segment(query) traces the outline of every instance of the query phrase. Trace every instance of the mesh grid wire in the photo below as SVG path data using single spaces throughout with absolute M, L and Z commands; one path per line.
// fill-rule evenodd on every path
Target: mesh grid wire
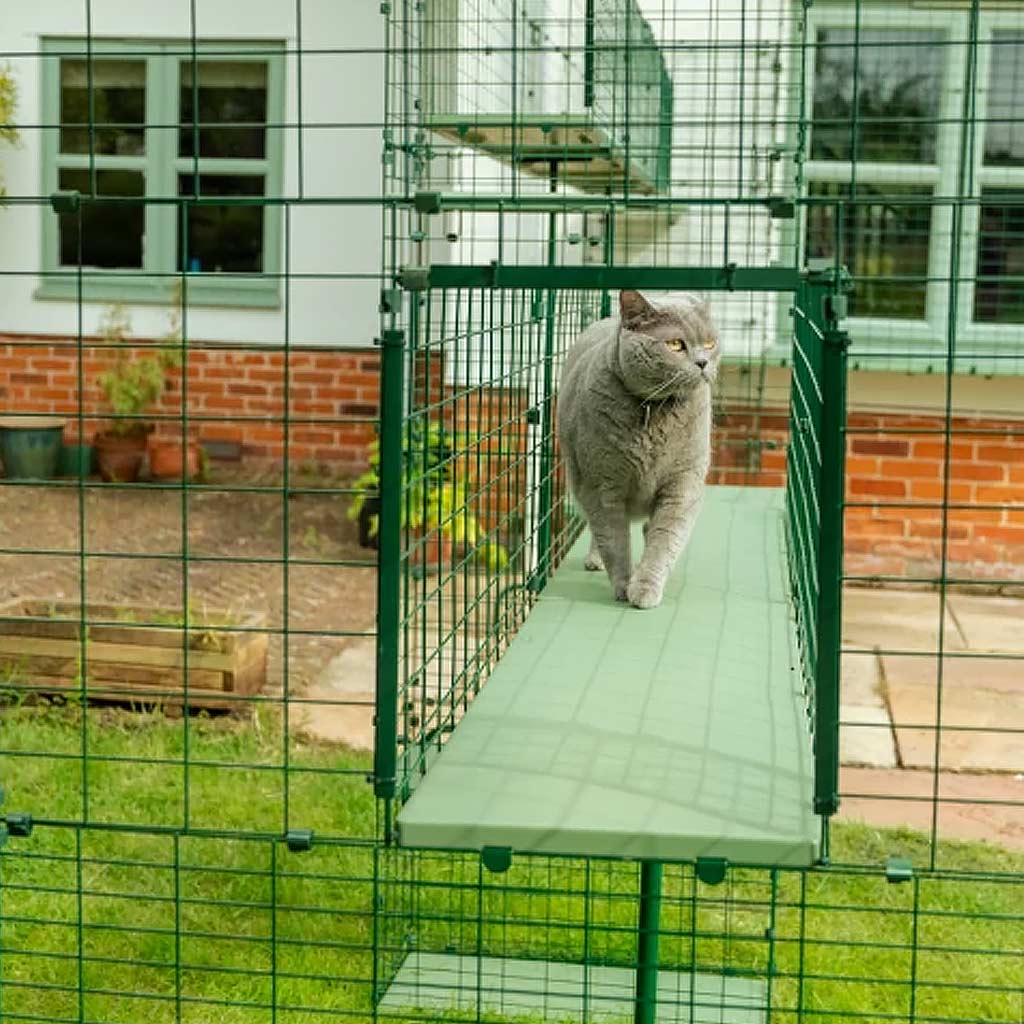
M 659 0 L 462 0 L 254 3 L 241 18 L 221 0 L 131 6 L 116 0 L 60 1 L 6 11 L 0 27 L 0 412 L 68 421 L 59 480 L 19 479 L 6 446 L 0 489 L 0 812 L 0 1018 L 14 1022 L 323 1022 L 340 1020 L 623 1019 L 631 1017 L 643 883 L 636 863 L 523 856 L 498 875 L 469 855 L 402 850 L 389 843 L 394 799 L 374 796 L 373 713 L 386 728 L 398 796 L 457 722 L 579 528 L 552 440 L 552 404 L 561 358 L 578 330 L 613 307 L 612 290 L 501 286 L 502 267 L 755 269 L 844 266 L 850 273 L 845 583 L 846 608 L 878 608 L 841 638 L 842 695 L 866 676 L 888 702 L 884 721 L 840 715 L 840 752 L 860 734 L 892 737 L 898 771 L 843 766 L 828 864 L 809 871 L 731 868 L 720 886 L 701 882 L 693 865 L 666 864 L 661 884 L 659 1020 L 1019 1022 L 1024 1019 L 1020 604 L 987 596 L 1022 585 L 1021 404 L 1021 130 L 1015 95 L 1024 53 L 1024 13 L 1015 4 L 900 5 Z M 819 368 L 800 364 L 802 295 L 717 289 L 709 295 L 728 358 L 717 394 L 715 480 L 777 486 L 821 453 L 817 429 L 789 434 Z M 192 479 L 112 484 L 87 471 L 91 437 L 112 420 L 99 377 L 128 365 L 157 367 L 158 394 L 120 412 L 122 433 L 141 423 L 163 441 L 200 440 L 205 454 Z M 814 662 L 818 495 L 790 483 L 790 552 L 805 655 Z M 387 435 L 403 482 L 380 568 L 346 513 L 375 495 L 361 474 Z M 425 287 L 415 272 L 439 264 L 491 269 L 490 281 Z M 890 622 L 892 586 L 925 602 L 907 627 Z M 392 405 L 377 415 L 382 373 L 390 371 Z M 963 841 L 984 821 L 1000 842 Z M 374 694 L 375 659 L 394 689 Z M 390 600 L 377 627 L 380 579 Z

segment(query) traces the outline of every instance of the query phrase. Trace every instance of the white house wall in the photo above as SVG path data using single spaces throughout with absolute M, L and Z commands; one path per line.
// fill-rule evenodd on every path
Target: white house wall
M 790 50 L 795 14 L 787 0 L 717 0 L 711 8 L 694 0 L 640 0 L 657 39 L 664 45 L 675 93 L 671 195 L 698 199 L 787 194 L 793 177 L 786 120 L 794 87 Z M 302 173 L 299 177 L 297 128 L 287 130 L 283 192 L 290 197 L 368 196 L 380 192 L 384 65 L 384 20 L 377 0 L 302 0 L 302 60 Z M 433 10 L 448 21 L 447 40 L 436 33 L 431 40 L 462 52 L 446 63 L 451 80 L 445 98 L 460 111 L 507 114 L 514 103 L 522 113 L 582 113 L 584 0 L 528 0 L 513 30 L 510 0 L 426 0 L 424 17 Z M 381 217 L 379 208 L 296 204 L 288 210 L 289 336 L 295 343 L 366 345 L 378 331 Z M 792 259 L 792 222 L 770 220 L 764 208 L 692 207 L 618 219 L 617 258 L 625 262 L 695 266 L 730 261 L 751 266 Z M 81 0 L 49 0 L 43 5 L 9 5 L 0 24 L 0 46 L 9 53 L 20 91 L 21 149 L 0 152 L 11 196 L 38 197 L 42 181 L 39 146 L 41 41 L 46 36 L 86 34 Z M 0 231 L 20 244 L 0 246 L 0 305 L 4 331 L 73 336 L 79 329 L 75 302 L 34 299 L 40 265 L 42 213 L 36 205 L 13 205 L 0 213 Z M 500 232 L 496 213 L 462 213 L 431 219 L 430 260 L 481 263 L 497 258 L 499 232 L 506 262 L 541 262 L 546 256 L 547 216 L 522 214 L 507 218 Z M 283 42 L 288 49 L 285 123 L 299 123 L 296 5 L 275 0 L 254 0 L 241 11 L 225 0 L 199 0 L 195 29 L 200 38 Z M 436 154 L 422 187 L 500 194 L 532 194 L 548 191 L 546 180 L 522 175 L 475 150 L 433 137 Z M 95 38 L 188 39 L 192 30 L 189 1 L 134 6 L 123 0 L 95 0 L 90 7 Z M 190 313 L 189 334 L 199 339 L 281 342 L 286 327 L 283 310 L 197 308 Z M 714 297 L 728 349 L 737 354 L 757 354 L 776 336 L 776 301 L 768 296 L 724 300 Z M 581 213 L 560 218 L 559 259 L 574 264 L 595 254 L 568 239 L 585 235 Z M 140 305 L 132 310 L 136 334 L 160 333 L 164 311 Z M 83 330 L 93 331 L 105 304 L 88 302 L 83 309 Z M 737 48 L 745 42 L 742 73 Z M 438 61 L 423 70 L 439 75 Z M 513 40 L 526 49 L 513 56 Z

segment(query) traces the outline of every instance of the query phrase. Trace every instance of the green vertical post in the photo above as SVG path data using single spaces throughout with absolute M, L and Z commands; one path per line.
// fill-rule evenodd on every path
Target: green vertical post
M 821 464 L 819 485 L 820 539 L 818 554 L 817 636 L 815 675 L 815 813 L 830 817 L 838 808 L 839 714 L 839 683 L 840 665 L 846 418 L 846 382 L 848 335 L 838 327 L 845 301 L 841 291 L 844 276 L 841 271 L 829 273 L 809 289 L 809 311 L 820 331 L 822 404 L 820 427 Z
M 377 797 L 389 800 L 396 794 L 397 711 L 401 584 L 401 522 L 404 394 L 404 330 L 392 329 L 382 333 L 379 469 L 380 491 L 377 597 L 377 651 L 374 735 L 374 790 Z
M 656 187 L 659 192 L 668 192 L 671 186 L 671 176 L 674 106 L 674 92 L 671 78 L 662 65 L 660 77 L 659 118 L 658 146 L 655 175 Z
M 541 416 L 541 438 L 538 541 L 538 561 L 533 586 L 538 593 L 546 584 L 550 569 L 550 552 L 551 548 L 554 452 L 553 423 L 553 397 L 556 296 L 554 289 L 548 289 L 546 297 Z M 556 263 L 557 243 L 557 214 L 552 210 L 548 216 L 547 266 L 553 267 Z M 552 160 L 550 172 L 550 190 L 553 194 L 557 189 L 558 164 Z
M 662 863 L 655 861 L 641 861 L 640 897 L 638 931 L 634 1017 L 634 1024 L 655 1024 L 657 1012 L 658 975 L 662 878 Z
M 594 0 L 586 0 L 584 19 L 584 106 L 590 108 L 594 106 L 595 92 L 595 55 L 594 51 L 595 41 L 595 23 Z

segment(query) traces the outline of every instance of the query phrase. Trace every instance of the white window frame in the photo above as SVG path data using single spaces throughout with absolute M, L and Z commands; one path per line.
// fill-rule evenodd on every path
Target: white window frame
M 961 124 L 964 95 L 969 15 L 966 10 L 914 7 L 861 8 L 859 19 L 851 6 L 823 5 L 812 8 L 808 16 L 803 120 L 810 125 L 813 108 L 817 35 L 820 29 L 853 29 L 859 24 L 861 30 L 938 31 L 954 44 L 946 43 L 934 165 L 856 162 L 856 180 L 865 184 L 932 185 L 934 196 L 954 196 L 957 191 L 961 135 L 968 128 Z M 947 203 L 933 206 L 930 230 L 925 318 L 921 320 L 851 316 L 846 324 L 860 353 L 893 353 L 900 350 L 946 355 L 950 313 L 953 207 Z M 979 206 L 970 203 L 963 208 L 958 276 L 960 280 L 956 322 L 957 356 L 990 355 L 1001 340 L 1021 343 L 1024 325 L 974 322 L 974 291 L 979 235 Z M 983 168 L 985 118 L 987 109 L 990 42 L 997 31 L 1015 31 L 1024 37 L 1024 5 L 1010 10 L 984 11 L 980 14 L 974 119 L 976 128 L 971 198 L 978 198 L 984 186 L 1024 188 L 1024 168 Z M 849 182 L 852 163 L 806 159 L 803 170 L 805 195 L 812 184 Z M 799 243 L 802 253 L 806 247 L 806 207 L 799 220 Z M 984 369 L 999 370 L 998 364 Z
M 154 127 L 179 124 L 179 94 L 178 65 L 192 56 L 191 42 L 162 39 L 130 40 L 95 39 L 88 48 L 83 38 L 47 37 L 43 41 L 41 93 L 48 127 L 43 132 L 42 189 L 46 196 L 58 192 L 59 173 L 62 168 L 88 169 L 92 161 L 97 169 L 142 168 L 147 198 L 177 198 L 179 173 L 259 174 L 264 178 L 264 197 L 281 196 L 284 155 L 283 111 L 284 99 L 284 51 L 281 43 L 200 42 L 195 49 L 198 59 L 265 63 L 267 67 L 267 101 L 266 150 L 264 158 L 223 159 L 178 154 L 178 130 Z M 82 267 L 81 294 L 85 300 L 166 303 L 173 298 L 177 281 L 187 279 L 189 304 L 251 308 L 279 308 L 282 237 L 281 205 L 271 202 L 263 206 L 262 268 L 258 273 L 182 271 L 176 265 L 179 206 L 173 203 L 147 203 L 144 214 L 143 267 L 131 270 Z M 126 158 L 103 154 L 63 154 L 59 152 L 60 58 L 86 59 L 90 54 L 97 59 L 137 60 L 145 64 L 145 154 Z M 35 298 L 77 301 L 79 294 L 79 268 L 60 263 L 58 219 L 54 209 L 43 207 L 42 279 Z

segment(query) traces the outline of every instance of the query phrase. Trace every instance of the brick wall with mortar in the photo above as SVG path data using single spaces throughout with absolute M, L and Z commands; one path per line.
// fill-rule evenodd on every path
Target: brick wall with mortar
M 358 468 L 365 460 L 365 445 L 373 435 L 372 421 L 378 410 L 379 356 L 374 349 L 355 349 L 342 352 L 295 349 L 288 352 L 203 343 L 189 348 L 186 367 L 168 373 L 168 388 L 152 411 L 159 435 L 180 436 L 180 417 L 187 412 L 189 434 L 205 442 L 217 442 L 244 455 L 281 460 L 287 450 L 291 460 L 340 463 Z M 98 376 L 112 365 L 117 352 L 95 339 L 85 339 L 82 346 L 58 338 L 0 337 L 0 411 L 50 413 L 69 417 L 66 440 L 88 439 L 107 422 Z M 127 356 L 147 354 L 143 346 L 121 345 L 118 351 Z
M 1024 581 L 1024 421 L 989 417 L 959 417 L 952 419 L 949 458 L 949 507 L 943 528 L 942 498 L 946 447 L 941 416 L 851 413 L 847 463 L 846 569 L 852 576 L 934 579 L 940 571 L 944 538 L 947 576 L 972 580 Z M 356 469 L 362 466 L 378 406 L 379 354 L 373 349 L 339 351 L 295 350 L 285 353 L 253 348 L 202 344 L 189 350 L 186 390 L 177 371 L 157 408 L 159 433 L 173 434 L 186 406 L 190 433 L 201 440 L 237 446 L 240 454 L 280 460 L 284 455 L 286 365 L 289 396 L 288 454 L 292 460 L 331 463 Z M 105 422 L 97 376 L 113 362 L 114 352 L 87 338 L 80 350 L 84 400 L 79 404 L 79 347 L 63 339 L 0 336 L 0 411 L 50 413 L 69 416 L 68 440 L 80 431 L 87 440 Z M 730 408 L 716 423 L 713 482 L 781 486 L 784 482 L 788 419 L 783 409 Z M 523 487 L 512 465 L 521 458 L 523 441 L 507 418 L 520 401 L 505 397 L 502 408 L 504 442 L 499 479 L 474 495 L 487 520 Z M 494 418 L 482 413 L 475 397 L 462 416 L 485 435 L 495 428 Z M 442 378 L 437 367 L 429 374 L 433 393 Z
M 948 510 L 943 514 L 947 449 L 943 416 L 852 412 L 849 418 L 846 476 L 845 569 L 852 577 L 894 577 L 926 581 L 937 579 L 942 566 L 945 540 L 945 577 L 970 581 L 1024 582 L 1024 421 L 991 417 L 954 417 L 950 422 L 948 492 Z M 785 449 L 789 421 L 782 410 L 733 409 L 719 419 L 715 431 L 715 459 L 711 482 L 781 486 L 785 480 Z

